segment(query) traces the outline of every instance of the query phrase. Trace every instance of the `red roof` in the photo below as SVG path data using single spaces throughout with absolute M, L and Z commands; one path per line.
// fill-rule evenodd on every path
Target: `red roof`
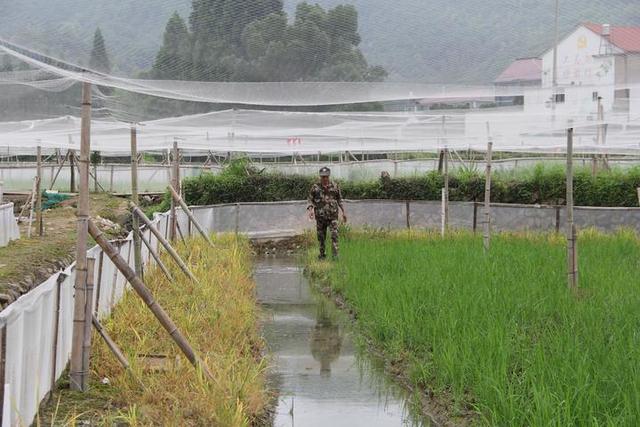
M 640 27 L 632 27 L 610 26 L 610 34 L 609 39 L 612 44 L 622 50 L 628 53 L 640 53 Z M 603 25 L 592 23 L 583 23 L 584 26 L 595 33 L 602 36 L 603 29 Z
M 494 83 L 507 83 L 531 81 L 539 81 L 542 77 L 542 60 L 538 58 L 521 58 L 512 63 L 497 77 Z

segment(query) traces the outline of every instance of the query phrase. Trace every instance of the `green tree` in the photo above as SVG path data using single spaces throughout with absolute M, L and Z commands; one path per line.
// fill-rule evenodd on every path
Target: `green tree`
M 182 17 L 175 11 L 167 23 L 163 38 L 163 44 L 157 55 L 153 66 L 152 77 L 160 79 L 175 79 L 186 80 L 190 78 L 190 71 L 192 66 L 191 55 L 191 38 L 186 24 Z
M 95 71 L 106 73 L 111 73 L 111 65 L 106 47 L 105 41 L 103 37 L 102 33 L 99 27 L 95 31 L 93 42 L 93 47 L 91 53 L 89 64 L 89 68 Z

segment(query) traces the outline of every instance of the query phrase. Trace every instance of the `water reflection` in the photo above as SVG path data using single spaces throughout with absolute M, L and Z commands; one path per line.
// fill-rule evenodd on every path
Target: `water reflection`
M 354 344 L 350 320 L 329 301 L 313 293 L 301 270 L 293 259 L 259 259 L 255 271 L 258 298 L 265 308 L 265 319 L 263 323 L 263 333 L 273 358 L 274 371 L 271 384 L 279 390 L 280 399 L 275 418 L 274 426 L 364 426 L 368 427 L 418 425 L 408 414 L 403 394 L 399 389 L 380 380 L 379 373 L 367 363 L 362 363 Z
M 325 300 L 321 300 L 317 306 L 317 319 L 312 333 L 310 345 L 311 349 L 311 353 L 316 361 L 320 362 L 320 374 L 324 376 L 330 375 L 331 371 L 331 364 L 339 358 L 343 337 L 338 323 L 333 319 L 327 306 L 329 302 Z

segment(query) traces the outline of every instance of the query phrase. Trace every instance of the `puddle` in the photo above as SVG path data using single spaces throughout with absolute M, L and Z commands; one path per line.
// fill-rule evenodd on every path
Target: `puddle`
M 354 344 L 350 320 L 327 299 L 313 292 L 301 269 L 294 258 L 261 258 L 256 261 L 255 276 L 258 300 L 264 307 L 263 333 L 273 359 L 272 387 L 279 389 L 280 397 L 274 421 L 274 427 L 302 426 L 306 427 L 325 426 L 337 427 L 344 426 L 427 426 L 410 415 L 403 391 L 386 381 L 358 351 Z

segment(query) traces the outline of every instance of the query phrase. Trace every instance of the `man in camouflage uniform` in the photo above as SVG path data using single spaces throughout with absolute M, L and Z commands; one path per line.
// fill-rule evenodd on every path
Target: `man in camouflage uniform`
M 317 235 L 320 246 L 320 259 L 326 258 L 325 245 L 327 228 L 331 232 L 332 249 L 332 255 L 335 260 L 338 256 L 338 229 L 339 211 L 342 211 L 343 219 L 345 223 L 347 219 L 339 186 L 330 180 L 330 169 L 324 166 L 320 171 L 320 182 L 313 185 L 308 196 L 308 205 L 307 209 L 310 220 L 316 219 Z

